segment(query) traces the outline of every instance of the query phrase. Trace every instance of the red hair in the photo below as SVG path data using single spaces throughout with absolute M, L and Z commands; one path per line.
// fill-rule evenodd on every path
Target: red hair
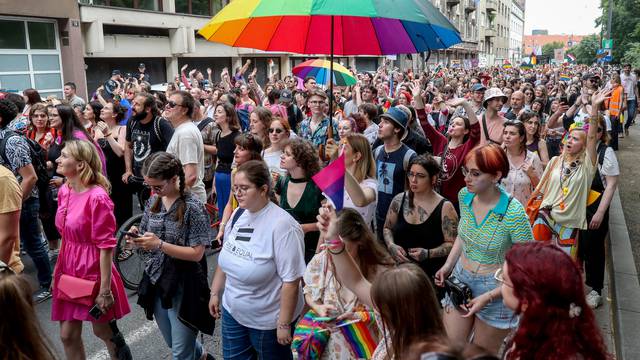
M 515 313 L 520 314 L 519 326 L 507 349 L 514 347 L 505 358 L 509 360 L 546 359 L 554 360 L 578 358 L 588 360 L 610 359 L 595 320 L 593 310 L 586 304 L 581 273 L 576 263 L 560 249 L 552 245 L 536 242 L 531 243 L 515 245 L 508 251 L 505 258 L 509 278 L 512 284 L 514 294 L 520 301 Z M 579 314 L 570 316 L 570 308 L 581 307 Z
M 495 144 L 488 144 L 483 146 L 478 146 L 468 153 L 465 158 L 465 164 L 468 164 L 471 160 L 475 161 L 478 168 L 481 172 L 493 175 L 497 175 L 500 171 L 502 179 L 509 174 L 509 162 L 505 151 L 499 146 Z

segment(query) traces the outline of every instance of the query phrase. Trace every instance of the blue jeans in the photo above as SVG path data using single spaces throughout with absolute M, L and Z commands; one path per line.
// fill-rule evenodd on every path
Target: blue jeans
M 20 235 L 21 241 L 27 253 L 32 259 L 36 268 L 39 285 L 44 288 L 48 288 L 52 280 L 52 270 L 46 246 L 42 236 L 39 224 L 39 198 L 29 197 L 22 205 L 20 220 Z
M 634 119 L 636 114 L 637 106 L 637 99 L 632 99 L 634 100 L 627 100 L 627 119 L 625 120 L 625 124 L 624 128 L 627 129 L 631 126 L 631 123 Z
M 178 312 L 182 298 L 182 291 L 180 287 L 172 300 L 173 308 L 165 309 L 162 307 L 160 297 L 157 298 L 154 309 L 154 318 L 167 345 L 172 349 L 172 360 L 199 360 L 203 353 L 203 349 L 201 344 L 197 340 L 197 336 L 198 332 L 191 329 L 182 323 L 178 318 Z
M 259 330 L 246 327 L 238 323 L 226 309 L 222 306 L 222 335 L 223 357 L 226 360 L 252 360 L 256 359 L 265 360 L 283 360 L 292 359 L 292 351 L 290 346 L 280 345 L 277 341 L 277 330 Z

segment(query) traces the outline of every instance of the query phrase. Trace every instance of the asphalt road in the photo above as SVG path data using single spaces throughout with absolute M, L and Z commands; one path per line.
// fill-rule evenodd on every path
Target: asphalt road
M 628 230 L 633 254 L 638 273 L 640 273 L 640 240 L 640 208 L 640 117 L 636 117 L 637 124 L 630 127 L 630 134 L 631 135 L 619 140 L 619 150 L 616 154 L 620 165 L 619 188 L 620 196 Z
M 141 307 L 136 304 L 137 296 L 134 292 L 128 291 L 129 301 L 132 312 L 118 322 L 118 325 L 132 351 L 133 359 L 171 359 L 170 350 L 162 337 L 155 322 L 147 320 Z M 60 359 L 65 358 L 60 338 L 59 323 L 51 321 L 51 299 L 36 305 L 37 316 L 45 333 Z M 96 360 L 109 359 L 104 343 L 93 334 L 90 323 L 84 322 L 82 336 L 88 360 Z M 204 348 L 218 359 L 222 359 L 220 336 L 220 325 L 218 321 L 213 337 L 204 335 Z M 34 289 L 37 284 L 35 270 L 33 264 L 28 256 L 22 256 L 25 263 L 25 273 L 32 282 Z M 217 254 L 207 257 L 210 280 L 217 264 Z

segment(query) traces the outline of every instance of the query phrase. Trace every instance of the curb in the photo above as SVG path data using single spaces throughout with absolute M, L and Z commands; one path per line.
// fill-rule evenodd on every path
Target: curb
M 633 257 L 629 235 L 619 193 L 617 189 L 610 206 L 610 220 L 609 239 L 606 246 L 606 265 L 609 278 L 609 289 L 611 300 L 611 320 L 616 358 L 624 360 L 640 359 L 640 343 L 637 338 L 640 331 L 640 285 L 638 279 L 638 275 Z

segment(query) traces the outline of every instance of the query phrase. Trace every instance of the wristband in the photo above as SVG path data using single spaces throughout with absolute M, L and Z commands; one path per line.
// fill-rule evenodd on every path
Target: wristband
M 277 329 L 281 329 L 286 330 L 290 329 L 291 325 L 288 323 L 278 323 L 277 325 Z
M 165 241 L 161 240 L 160 241 L 158 248 L 159 250 L 163 250 L 162 249 L 164 242 Z

